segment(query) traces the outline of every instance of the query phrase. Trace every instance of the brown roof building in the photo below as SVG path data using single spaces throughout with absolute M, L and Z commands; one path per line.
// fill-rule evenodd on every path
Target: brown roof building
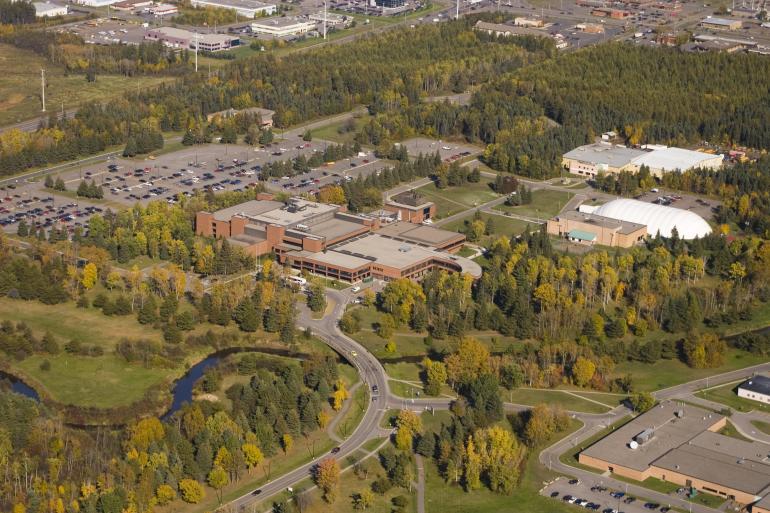
M 384 204 L 383 209 L 397 214 L 399 220 L 405 221 L 418 224 L 433 218 L 436 213 L 436 205 L 415 191 L 407 191 L 395 195 L 389 198 Z
M 579 456 L 580 463 L 641 482 L 651 477 L 733 500 L 746 505 L 755 503 L 767 494 L 770 487 L 770 446 L 760 442 L 745 441 L 717 433 L 726 425 L 726 417 L 685 403 L 666 401 L 629 422 L 581 452 Z
M 465 237 L 461 234 L 426 226 L 403 222 L 394 222 L 381 227 L 379 217 L 347 213 L 345 207 L 292 198 L 286 203 L 274 201 L 272 195 L 261 192 L 257 199 L 214 212 L 198 212 L 196 216 L 196 233 L 200 235 L 226 238 L 233 244 L 256 256 L 274 252 L 281 263 L 286 263 L 297 269 L 351 282 L 372 278 L 389 280 L 404 277 L 416 279 L 435 268 L 468 273 L 475 279 L 481 276 L 481 267 L 471 260 L 451 254 L 461 247 Z

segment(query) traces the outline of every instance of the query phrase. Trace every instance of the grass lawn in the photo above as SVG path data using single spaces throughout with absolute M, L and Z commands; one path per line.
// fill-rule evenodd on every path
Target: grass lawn
M 425 458 L 426 491 L 425 496 L 425 508 L 427 512 L 498 513 L 502 512 L 519 513 L 575 513 L 575 508 L 559 500 L 550 499 L 539 494 L 544 482 L 553 479 L 557 474 L 549 471 L 537 461 L 540 448 L 529 451 L 526 463 L 522 470 L 523 474 L 520 484 L 511 495 L 503 495 L 491 492 L 485 488 L 466 493 L 460 486 L 446 483 L 439 474 L 435 464 Z M 569 431 L 556 435 L 550 444 L 576 430 L 580 424 L 573 420 Z
M 368 405 L 369 399 L 368 387 L 362 385 L 358 387 L 348 400 L 350 403 L 347 410 L 336 426 L 335 432 L 339 437 L 344 439 L 351 435 L 362 419 Z
M 737 392 L 737 388 L 738 384 L 732 383 L 722 386 L 699 391 L 696 395 L 702 398 L 723 404 L 739 412 L 748 412 L 754 410 L 765 412 L 770 412 L 770 405 L 738 397 Z
M 751 424 L 761 432 L 770 435 L 770 423 L 768 422 L 761 421 L 755 420 L 751 420 Z
M 92 83 L 85 82 L 84 74 L 75 73 L 65 76 L 63 68 L 52 64 L 40 56 L 30 51 L 16 48 L 10 45 L 0 44 L 0 68 L 4 70 L 0 78 L 0 126 L 30 119 L 39 115 L 41 110 L 40 89 L 40 68 L 46 68 L 46 105 L 49 111 L 60 111 L 63 103 L 65 109 L 70 109 L 89 101 L 100 101 L 122 96 L 125 92 L 149 88 L 174 79 L 167 77 L 129 77 L 106 75 L 97 75 L 96 81 Z
M 353 117 L 352 130 L 345 130 L 348 126 L 348 121 L 344 121 L 332 123 L 313 130 L 311 131 L 313 139 L 318 139 L 330 141 L 340 144 L 348 143 L 352 143 L 355 135 L 369 120 L 371 116 L 365 115 Z
M 518 219 L 492 214 L 482 212 L 481 217 L 486 222 L 493 218 L 493 228 L 489 236 L 485 236 L 479 241 L 475 242 L 482 246 L 488 246 L 493 239 L 503 235 L 508 237 L 517 236 L 526 230 L 527 226 L 533 231 L 537 230 L 539 225 Z M 461 232 L 464 230 L 466 221 L 471 222 L 473 219 L 473 214 L 469 213 L 467 217 L 462 218 L 440 226 L 440 228 L 452 231 Z
M 477 206 L 499 197 L 490 187 L 491 181 L 484 179 L 477 183 L 469 183 L 459 187 L 448 187 L 445 189 L 439 189 L 433 184 L 429 184 L 418 189 L 419 193 L 424 195 L 430 200 L 436 203 L 437 211 L 436 219 L 438 219 L 458 213 L 472 207 Z
M 549 390 L 525 388 L 519 388 L 510 391 L 501 389 L 501 397 L 508 402 L 533 406 L 542 403 L 546 403 L 552 405 L 558 405 L 567 410 L 589 413 L 605 413 L 611 409 L 600 405 L 594 402 L 588 401 L 562 390 Z
M 87 309 L 77 308 L 73 301 L 55 305 L 46 305 L 36 301 L 28 301 L 0 298 L 0 320 L 23 321 L 30 327 L 36 336 L 42 336 L 47 332 L 52 333 L 61 345 L 72 339 L 77 339 L 83 344 L 101 346 L 108 354 L 121 338 L 137 339 L 142 338 L 157 341 L 161 341 L 161 333 L 137 322 L 136 316 L 104 316 L 99 309 L 91 308 Z
M 502 212 L 508 212 L 522 216 L 531 217 L 542 219 L 547 219 L 555 216 L 574 195 L 573 193 L 544 189 L 532 191 L 532 203 L 518 206 L 508 206 L 504 204 L 499 205 L 493 208 Z
M 627 396 L 621 394 L 601 393 L 597 393 L 585 391 L 571 391 L 575 394 L 585 398 L 605 404 L 612 407 L 620 405 L 627 397 Z
M 693 369 L 678 360 L 661 360 L 652 364 L 643 364 L 636 362 L 625 362 L 618 364 L 615 368 L 615 375 L 620 376 L 631 374 L 635 390 L 642 391 L 652 391 L 726 372 L 766 362 L 764 357 L 733 349 L 729 349 L 725 362 L 721 367 L 710 369 Z
M 465 257 L 469 257 L 476 254 L 476 251 L 466 246 L 464 246 L 456 253 L 460 256 Z
M 166 369 L 148 369 L 140 365 L 130 364 L 111 354 L 99 357 L 86 357 L 62 353 L 55 356 L 33 355 L 15 365 L 41 385 L 50 394 L 53 399 L 61 403 L 105 408 L 128 405 L 142 398 L 147 389 L 163 385 L 165 381 L 182 373 L 181 367 L 175 371 Z M 51 366 L 50 370 L 42 371 L 39 366 L 44 360 L 48 360 Z
M 739 433 L 733 424 L 729 421 L 727 421 L 726 425 L 717 433 L 740 440 L 745 441 L 752 441 L 747 438 Z
M 420 375 L 421 369 L 420 365 L 414 363 L 398 362 L 400 363 L 385 364 L 384 367 L 389 377 L 396 379 L 410 381 L 420 382 Z

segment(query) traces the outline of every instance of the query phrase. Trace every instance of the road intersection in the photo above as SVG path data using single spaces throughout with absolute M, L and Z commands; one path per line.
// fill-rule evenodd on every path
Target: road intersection
M 431 398 L 405 399 L 391 393 L 388 384 L 389 378 L 382 364 L 363 346 L 340 331 L 338 323 L 354 294 L 351 289 L 339 290 L 327 289 L 327 301 L 335 306 L 320 319 L 315 319 L 304 305 L 299 307 L 297 326 L 302 329 L 308 329 L 354 366 L 359 374 L 362 386 L 369 387 L 371 400 L 359 424 L 350 436 L 339 444 L 334 456 L 339 460 L 354 453 L 369 440 L 389 435 L 392 430 L 381 427 L 381 422 L 387 411 L 394 409 L 409 409 L 419 412 L 427 410 L 444 410 L 449 408 L 452 398 Z M 599 474 L 563 463 L 559 458 L 564 452 L 582 443 L 632 412 L 624 404 L 606 413 L 596 413 L 570 412 L 571 416 L 583 424 L 581 428 L 541 452 L 539 456 L 540 463 L 554 471 L 579 478 L 586 483 L 625 489 L 634 495 L 674 506 L 697 513 L 716 513 L 714 509 L 642 487 L 617 480 L 608 475 Z M 326 453 L 234 500 L 226 506 L 232 507 L 231 511 L 245 511 L 249 507 L 294 486 L 309 477 L 317 463 L 332 454 Z M 654 394 L 657 400 L 690 399 L 693 393 L 704 387 L 705 378 L 661 390 Z M 770 362 L 709 377 L 708 382 L 711 386 L 728 383 L 770 370 Z M 526 405 L 504 403 L 505 412 L 519 412 L 531 408 Z

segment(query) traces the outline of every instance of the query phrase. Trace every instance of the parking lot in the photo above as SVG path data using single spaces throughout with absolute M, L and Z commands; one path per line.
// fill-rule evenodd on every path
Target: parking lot
M 409 155 L 416 158 L 421 152 L 424 155 L 434 155 L 437 150 L 443 160 L 454 160 L 479 153 L 483 150 L 478 147 L 468 144 L 417 137 L 403 141 L 400 144 L 406 147 Z
M 242 191 L 257 184 L 264 178 L 266 187 L 275 192 L 307 193 L 314 194 L 323 186 L 353 180 L 360 176 L 378 172 L 391 163 L 375 158 L 372 152 L 365 151 L 351 157 L 300 170 L 290 168 L 279 176 L 266 176 L 264 169 L 267 163 L 292 160 L 302 155 L 307 159 L 315 152 L 322 152 L 330 143 L 323 141 L 304 142 L 299 138 L 275 142 L 264 147 L 212 144 L 188 147 L 171 153 L 139 159 L 116 158 L 69 169 L 51 177 L 61 179 L 69 192 L 61 193 L 46 188 L 42 179 L 31 182 L 20 180 L 0 191 L 0 227 L 9 234 L 18 231 L 18 224 L 23 218 L 29 224 L 48 229 L 58 223 L 73 231 L 76 226 L 85 226 L 89 216 L 108 208 L 117 209 L 155 200 L 164 200 L 170 203 L 178 202 L 181 196 L 190 196 L 199 191 Z M 90 200 L 72 195 L 82 180 L 101 186 L 104 194 L 102 200 Z
M 605 486 L 601 483 L 600 476 L 597 476 L 597 483 L 585 483 L 578 480 L 560 477 L 541 490 L 541 494 L 547 497 L 569 503 L 574 505 L 576 509 L 583 509 L 605 513 L 668 513 L 671 505 L 650 502 L 642 498 L 629 495 L 623 490 L 616 490 Z
M 641 201 L 655 203 L 680 209 L 692 211 L 707 220 L 712 220 L 716 207 L 719 207 L 720 202 L 711 198 L 703 199 L 696 196 L 677 193 L 659 188 L 656 192 L 648 191 L 635 198 Z

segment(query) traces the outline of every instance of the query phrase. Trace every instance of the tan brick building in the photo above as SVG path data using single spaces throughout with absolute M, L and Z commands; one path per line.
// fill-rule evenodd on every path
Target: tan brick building
M 423 225 L 404 222 L 393 222 L 381 226 L 379 217 L 347 213 L 343 206 L 325 204 L 294 198 L 285 203 L 275 201 L 270 194 L 261 193 L 257 199 L 215 212 L 198 212 L 196 218 L 196 234 L 226 239 L 256 257 L 274 252 L 281 263 L 285 263 L 296 269 L 351 282 L 374 278 L 389 280 L 404 277 L 416 279 L 433 269 L 469 273 L 475 280 L 481 276 L 481 268 L 476 262 L 453 254 L 463 246 L 464 235 Z
M 593 214 L 576 211 L 566 211 L 547 221 L 547 230 L 549 234 L 565 238 L 571 241 L 589 245 L 597 244 L 607 246 L 628 248 L 643 240 L 647 235 L 647 229 L 645 225 L 618 220 Z

